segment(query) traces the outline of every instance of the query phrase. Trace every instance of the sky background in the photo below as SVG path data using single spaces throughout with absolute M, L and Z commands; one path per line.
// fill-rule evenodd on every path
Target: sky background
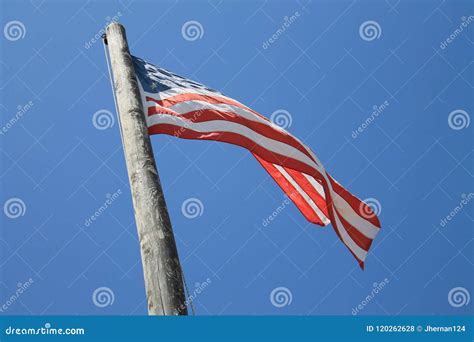
M 247 150 L 217 142 L 182 140 L 167 136 L 152 136 L 152 142 L 190 294 L 207 281 L 208 285 L 193 301 L 196 315 L 349 315 L 361 304 L 360 315 L 472 314 L 472 303 L 466 300 L 473 292 L 473 125 L 467 125 L 474 111 L 474 17 L 473 1 L 162 1 L 2 1 L 0 8 L 0 107 L 2 132 L 0 136 L 0 304 L 8 306 L 0 314 L 143 315 L 147 313 L 138 242 L 124 158 L 111 89 L 102 42 L 93 40 L 114 16 L 125 25 L 132 54 L 225 93 L 269 117 L 277 110 L 285 110 L 292 123 L 287 129 L 310 146 L 334 178 L 360 198 L 375 202 L 382 225 L 362 271 L 330 226 L 324 228 L 308 224 L 293 205 L 287 205 L 268 226 L 262 222 L 286 201 L 282 192 Z M 352 133 L 371 116 L 374 105 L 389 104 L 355 139 Z M 189 198 L 199 205 L 198 215 L 192 219 L 182 207 Z M 182 27 L 195 20 L 200 34 L 196 37 L 183 34 Z M 89 225 L 86 221 L 111 197 L 114 202 Z M 469 200 L 445 225 L 440 221 L 465 199 Z M 276 32 L 290 16 L 297 16 L 281 35 Z M 375 37 L 359 29 L 367 23 L 375 28 Z M 272 291 L 280 292 L 283 302 L 272 302 Z M 278 38 L 265 49 L 262 45 L 276 33 Z M 16 112 L 32 101 L 24 115 Z M 374 284 L 386 284 L 375 295 Z M 17 289 L 31 283 L 19 296 Z M 440 46 L 452 34 L 452 42 Z M 374 294 L 369 302 L 362 304 L 365 298 Z M 465 21 L 462 32 L 454 33 Z

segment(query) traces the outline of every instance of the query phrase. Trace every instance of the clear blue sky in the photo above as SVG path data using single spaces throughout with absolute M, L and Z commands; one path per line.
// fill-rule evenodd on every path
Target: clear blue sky
M 332 175 L 361 199 L 372 198 L 380 202 L 382 231 L 376 239 L 363 272 L 329 226 L 324 229 L 308 224 L 293 205 L 289 205 L 265 228 L 261 222 L 286 201 L 282 192 L 246 150 L 221 143 L 181 140 L 167 136 L 151 137 L 190 293 L 208 278 L 212 281 L 193 301 L 197 314 L 348 315 L 374 290 L 373 283 L 388 282 L 359 312 L 365 314 L 472 314 L 472 303 L 458 307 L 448 302 L 448 293 L 456 286 L 473 295 L 473 202 L 469 202 L 443 226 L 440 221 L 473 192 L 472 126 L 452 130 L 447 117 L 470 119 L 474 113 L 473 70 L 474 20 L 456 32 L 474 11 L 471 1 L 322 1 L 230 2 L 208 1 L 151 2 L 126 0 L 117 2 L 97 1 L 3 1 L 0 9 L 1 29 L 12 21 L 21 21 L 19 37 L 2 29 L 0 66 L 1 148 L 0 305 L 6 302 L 30 277 L 33 283 L 0 314 L 147 314 L 136 230 L 117 120 L 109 129 L 97 129 L 93 123 L 93 114 L 101 110 L 115 112 L 102 43 L 91 41 L 114 15 L 126 26 L 132 53 L 176 73 L 192 78 L 235 98 L 268 117 L 279 108 L 291 113 L 292 125 L 287 129 L 310 145 Z M 270 293 L 281 286 L 291 293 L 292 302 L 282 308 L 271 304 Z M 204 208 L 199 217 L 186 218 L 181 205 L 189 198 L 198 198 Z M 183 39 L 182 25 L 191 20 L 201 23 L 203 35 L 195 40 Z M 93 304 L 93 291 L 105 286 L 114 300 L 103 307 Z M 361 23 L 374 21 L 376 37 L 360 34 Z M 11 198 L 20 200 L 20 216 L 3 209 Z M 112 204 L 90 224 L 84 222 L 105 204 L 109 194 Z M 354 138 L 353 132 L 370 117 L 375 119 Z M 379 115 L 372 115 L 373 106 L 389 103 Z M 283 32 L 279 28 L 298 11 L 298 15 Z M 15 113 L 31 101 L 32 105 L 20 117 Z M 265 50 L 262 44 L 275 34 L 277 38 Z M 452 34 L 454 38 L 443 49 L 440 45 Z

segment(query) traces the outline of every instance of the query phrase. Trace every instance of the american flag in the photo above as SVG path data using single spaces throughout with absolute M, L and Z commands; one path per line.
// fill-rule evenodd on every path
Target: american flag
M 297 138 L 255 111 L 239 102 L 203 85 L 153 65 L 137 57 L 132 57 L 139 85 L 150 134 L 167 134 L 181 138 L 220 141 L 240 146 L 249 150 L 310 222 L 323 226 L 331 223 L 338 237 L 355 257 L 362 269 L 371 243 L 381 228 L 379 219 L 371 207 L 351 194 L 330 176 L 314 153 Z

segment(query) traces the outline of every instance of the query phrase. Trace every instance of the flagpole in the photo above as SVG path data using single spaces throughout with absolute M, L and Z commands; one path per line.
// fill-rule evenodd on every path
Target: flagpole
M 114 90 L 120 125 L 125 157 L 131 190 L 137 228 L 140 244 L 142 262 L 148 306 L 148 315 L 187 315 L 183 278 L 175 241 L 170 220 L 160 182 L 146 124 L 141 97 L 127 41 L 124 27 L 118 23 L 111 23 L 106 29 L 105 43 L 107 44 L 111 65 Z

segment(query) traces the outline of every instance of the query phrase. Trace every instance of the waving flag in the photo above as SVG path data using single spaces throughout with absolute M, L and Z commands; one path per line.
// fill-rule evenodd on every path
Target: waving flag
M 357 260 L 362 269 L 367 253 L 380 228 L 380 222 L 370 206 L 361 201 L 346 190 L 329 175 L 314 153 L 298 139 L 260 114 L 239 102 L 201 84 L 152 65 L 141 59 L 133 57 L 133 61 L 140 88 L 150 134 L 166 134 L 186 139 L 214 140 L 241 146 L 249 150 L 310 222 L 324 226 L 331 223 L 337 235 Z

